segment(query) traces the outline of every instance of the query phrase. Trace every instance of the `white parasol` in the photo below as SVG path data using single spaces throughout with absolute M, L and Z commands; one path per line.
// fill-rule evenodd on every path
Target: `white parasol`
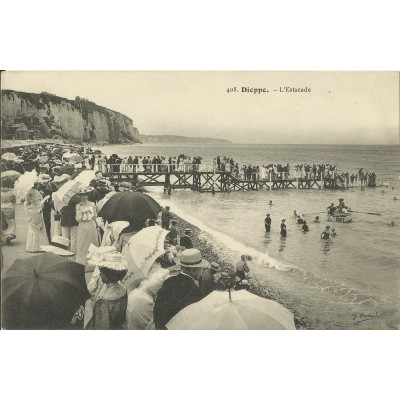
M 8 161 L 17 161 L 18 158 L 16 154 L 9 152 L 5 153 L 1 156 L 1 159 Z
M 131 238 L 126 246 L 122 249 L 122 258 L 128 263 L 128 273 L 126 279 L 132 281 L 139 280 L 147 276 L 156 259 L 165 253 L 164 244 L 165 238 L 170 231 L 165 230 L 158 226 L 152 226 L 143 229 L 133 236 Z
M 91 170 L 85 170 L 81 172 L 74 178 L 74 181 L 79 182 L 83 185 L 86 186 L 90 186 L 90 182 L 94 179 L 95 179 L 95 171 Z
M 240 290 L 231 292 L 231 300 L 229 293 L 225 291 L 214 291 L 200 301 L 192 304 L 182 310 L 171 319 L 166 325 L 169 330 L 295 330 L 293 314 L 283 306 L 274 301 L 263 298 L 250 293 L 245 290 Z
M 76 194 L 78 189 L 81 185 L 81 183 L 73 180 L 71 180 L 63 184 L 59 190 L 53 193 L 52 197 L 54 202 L 54 206 L 56 211 L 60 212 L 63 207 L 67 206 L 71 198 Z
M 29 191 L 34 185 L 34 184 L 38 177 L 36 170 L 33 170 L 29 172 L 26 172 L 18 178 L 14 185 L 14 193 L 16 197 L 17 203 L 19 203 L 23 200 L 24 200 L 26 196 Z

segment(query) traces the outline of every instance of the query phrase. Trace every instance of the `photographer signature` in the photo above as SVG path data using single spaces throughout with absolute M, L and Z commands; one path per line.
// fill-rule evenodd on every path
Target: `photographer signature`
M 359 313 L 354 313 L 353 316 L 353 321 L 355 321 L 354 324 L 355 324 L 368 320 L 376 318 L 378 318 L 381 316 L 379 312 L 370 313 L 366 313 L 363 312 Z

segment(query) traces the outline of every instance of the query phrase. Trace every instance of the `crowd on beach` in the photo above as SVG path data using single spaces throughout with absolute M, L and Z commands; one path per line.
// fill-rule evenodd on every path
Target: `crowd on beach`
M 21 314 L 22 303 L 10 306 L 4 303 L 6 328 L 11 329 L 166 329 L 170 320 L 186 307 L 201 300 L 214 291 L 238 291 L 248 289 L 249 255 L 242 255 L 235 266 L 223 271 L 217 263 L 207 261 L 198 249 L 194 248 L 189 227 L 178 228 L 177 219 L 167 206 L 154 216 L 141 220 L 108 220 L 98 216 L 100 210 L 119 195 L 136 194 L 135 188 L 127 183 L 114 187 L 93 164 L 93 159 L 100 158 L 89 149 L 63 149 L 57 146 L 43 146 L 33 149 L 22 149 L 16 158 L 6 160 L 2 165 L 2 172 L 15 171 L 20 175 L 7 176 L 2 179 L 2 246 L 16 239 L 15 205 L 22 201 L 28 222 L 25 248 L 31 263 L 38 262 L 37 255 L 57 255 L 57 259 L 44 257 L 43 262 L 56 263 L 59 257 L 73 266 L 79 264 L 87 276 L 87 285 L 75 312 L 67 317 L 55 315 L 44 320 L 38 316 L 35 322 Z M 151 228 L 155 229 L 158 236 L 144 242 L 136 255 L 131 248 L 139 234 L 153 232 Z M 148 253 L 144 260 L 150 262 L 146 272 L 139 270 L 130 257 L 136 257 L 144 248 Z M 90 182 L 83 183 L 78 180 L 82 171 L 90 172 Z M 161 237 L 161 255 L 153 241 Z M 4 274 L 6 278 L 18 265 L 11 265 Z M 32 276 L 41 276 L 41 270 L 39 265 Z M 140 193 L 136 196 L 146 196 Z

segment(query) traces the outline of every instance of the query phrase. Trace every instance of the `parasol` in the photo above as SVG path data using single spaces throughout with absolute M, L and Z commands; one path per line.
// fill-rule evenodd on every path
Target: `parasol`
M 6 170 L 8 171 L 1 172 L 1 180 L 6 179 L 4 178 L 9 178 L 14 180 L 14 181 L 18 179 L 21 175 L 22 174 L 18 172 L 13 170 Z
M 51 253 L 45 253 L 22 259 L 17 259 L 13 264 L 4 274 L 2 278 L 2 324 L 7 329 L 72 329 L 83 325 L 84 305 L 86 300 L 89 296 L 86 285 L 84 269 L 82 265 Z
M 128 271 L 134 272 L 136 268 L 145 276 L 147 276 L 155 260 L 165 253 L 164 245 L 165 237 L 168 235 L 169 231 L 157 226 L 153 226 L 143 229 L 130 238 L 129 242 L 123 249 L 123 258 L 128 264 Z
M 82 183 L 71 180 L 63 184 L 59 190 L 53 193 L 53 197 L 54 205 L 56 211 L 60 212 L 62 208 L 68 205 L 72 197 L 76 194 L 78 189 L 81 185 L 81 184 Z
M 15 193 L 17 199 L 17 203 L 19 203 L 23 200 L 24 200 L 30 189 L 33 187 L 34 183 L 38 177 L 38 176 L 35 169 L 31 170 L 33 171 L 27 172 L 26 172 L 20 176 L 17 180 L 14 185 L 14 195 Z
M 99 217 L 103 218 L 110 223 L 116 221 L 127 221 L 131 222 L 134 221 L 138 223 L 143 223 L 150 218 L 156 218 L 161 209 L 160 205 L 152 198 L 146 194 L 135 192 L 122 192 L 114 195 L 104 204 L 99 213 Z
M 171 319 L 166 325 L 168 329 L 173 330 L 295 330 L 293 314 L 287 309 L 278 303 L 255 295 L 250 293 L 245 290 L 240 290 L 231 292 L 232 300 L 229 293 L 225 291 L 214 291 L 200 301 L 192 304 L 182 310 Z
M 107 201 L 114 195 L 118 192 L 112 191 L 108 193 L 104 196 L 104 198 L 99 201 L 96 205 L 96 208 L 98 214 L 102 208 Z
M 65 165 L 63 166 L 57 166 L 53 168 L 53 171 L 58 175 L 66 174 L 71 175 L 73 174 L 75 170 L 74 166 L 70 165 Z
M 95 173 L 95 171 L 91 170 L 85 170 L 81 172 L 74 178 L 74 181 L 80 182 L 81 184 L 85 186 L 89 186 L 91 181 L 96 178 Z
M 14 161 L 16 162 L 18 158 L 16 154 L 9 152 L 5 153 L 0 157 L 4 160 L 9 161 Z
M 84 158 L 77 154 L 70 156 L 69 158 L 69 162 L 74 163 L 79 163 L 84 161 Z
M 63 149 L 59 147 L 60 148 L 56 148 L 51 151 L 55 154 L 62 154 L 63 150 Z

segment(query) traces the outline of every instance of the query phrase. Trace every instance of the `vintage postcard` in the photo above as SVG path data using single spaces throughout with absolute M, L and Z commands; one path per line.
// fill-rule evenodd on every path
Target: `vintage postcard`
M 400 329 L 400 247 L 399 76 L 398 72 L 270 72 L 264 71 L 73 72 L 7 71 L 1 74 L 1 255 L 2 329 L 169 330 L 305 330 Z

